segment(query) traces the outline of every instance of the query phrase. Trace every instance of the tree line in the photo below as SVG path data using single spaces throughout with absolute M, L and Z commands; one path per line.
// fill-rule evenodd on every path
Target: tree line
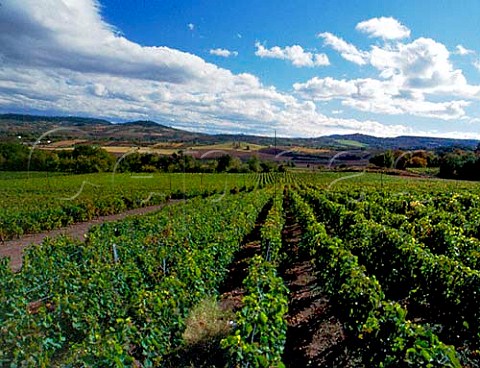
M 91 145 L 78 145 L 70 150 L 60 150 L 52 151 L 37 149 L 18 143 L 0 143 L 0 171 L 36 171 L 63 172 L 79 174 L 116 171 L 117 172 L 166 172 L 170 173 L 179 172 L 186 172 L 225 173 L 274 172 L 285 171 L 284 164 L 261 160 L 253 154 L 245 162 L 236 157 L 226 154 L 211 159 L 198 159 L 190 155 L 181 152 L 170 155 L 161 155 L 153 153 L 146 153 L 132 152 L 121 157 L 117 157 L 99 146 Z
M 468 180 L 480 180 L 480 143 L 476 150 L 472 151 L 452 148 L 450 149 L 443 148 L 436 151 L 397 151 L 389 150 L 378 154 L 370 158 L 370 163 L 376 166 L 386 168 L 392 168 L 402 170 L 409 168 L 421 168 L 434 167 L 439 169 L 438 176 L 442 178 Z

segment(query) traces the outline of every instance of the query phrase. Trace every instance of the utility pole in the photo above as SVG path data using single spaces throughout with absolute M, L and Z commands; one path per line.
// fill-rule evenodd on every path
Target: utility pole
M 385 171 L 384 167 L 381 172 L 381 186 L 382 196 L 384 196 L 383 191 L 383 186 L 384 188 L 383 181 L 383 176 Z
M 277 155 L 276 149 L 277 147 L 277 143 L 276 132 L 276 128 L 274 131 L 274 141 L 275 155 Z
M 276 132 L 276 128 L 274 131 L 274 147 L 275 157 L 276 159 L 277 153 L 277 145 Z M 275 199 L 276 201 L 277 193 L 277 178 L 275 174 L 275 184 L 274 182 L 275 188 Z M 275 164 L 276 164 L 276 160 L 275 159 Z

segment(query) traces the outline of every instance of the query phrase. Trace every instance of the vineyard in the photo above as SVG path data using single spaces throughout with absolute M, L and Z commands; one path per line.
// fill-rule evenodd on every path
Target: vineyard
M 480 190 L 474 183 L 385 177 L 378 174 L 271 174 L 255 175 L 156 174 L 153 178 L 142 180 L 120 175 L 112 182 L 111 175 L 39 177 L 7 177 L 0 181 L 2 195 L 1 230 L 5 239 L 60 226 L 97 216 L 178 198 L 183 199 L 152 214 L 92 226 L 84 243 L 61 236 L 25 250 L 21 272 L 12 272 L 8 258 L 0 259 L 0 367 L 73 367 L 88 366 L 111 367 L 281 367 L 285 366 L 398 367 L 480 367 Z M 95 183 L 70 201 L 57 198 L 74 196 L 85 181 Z
M 200 196 L 222 195 L 231 191 L 245 191 L 248 185 L 254 187 L 268 183 L 268 176 L 258 176 L 258 178 L 248 174 L 229 175 L 215 174 L 132 174 L 110 173 L 79 175 L 69 175 L 30 173 L 0 173 L 0 193 L 2 200 L 0 207 L 0 239 L 7 240 L 29 233 L 35 233 L 65 226 L 78 222 L 90 220 L 98 216 L 112 214 L 135 208 L 164 203 L 168 198 L 185 199 Z

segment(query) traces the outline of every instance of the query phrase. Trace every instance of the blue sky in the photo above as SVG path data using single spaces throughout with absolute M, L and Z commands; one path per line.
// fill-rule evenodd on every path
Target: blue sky
M 0 112 L 20 112 L 44 114 L 94 116 L 117 122 L 139 119 L 149 119 L 180 128 L 211 133 L 236 133 L 272 135 L 275 129 L 280 136 L 314 136 L 338 133 L 362 133 L 380 136 L 421 135 L 467 138 L 480 138 L 480 40 L 478 36 L 480 21 L 480 3 L 476 0 L 454 1 L 303 1 L 203 1 L 139 0 L 124 2 L 116 0 L 22 0 L 3 0 L 0 10 Z

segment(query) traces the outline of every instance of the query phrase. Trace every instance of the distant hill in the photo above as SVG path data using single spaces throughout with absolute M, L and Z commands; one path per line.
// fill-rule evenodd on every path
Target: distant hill
M 21 136 L 26 140 L 35 140 L 42 135 L 48 132 L 49 139 L 61 138 L 64 139 L 85 139 L 90 141 L 101 142 L 109 141 L 140 144 L 154 143 L 163 141 L 168 142 L 172 141 L 193 142 L 198 138 L 205 134 L 193 133 L 165 126 L 152 121 L 136 121 L 119 124 L 115 124 L 105 120 L 100 119 L 76 117 L 52 117 L 9 114 L 0 115 L 0 136 L 7 138 Z
M 476 148 L 479 142 L 478 140 L 466 139 L 440 138 L 415 136 L 402 136 L 391 138 L 383 138 L 360 134 L 353 134 L 351 135 L 333 135 L 328 138 L 339 140 L 346 140 L 358 142 L 372 149 L 374 148 L 391 149 L 407 149 L 411 150 L 420 149 L 435 149 L 441 147 L 454 147 L 471 149 Z
M 11 139 L 21 135 L 23 141 L 35 141 L 42 135 L 49 132 L 48 139 L 82 139 L 87 141 L 101 143 L 132 144 L 145 145 L 163 142 L 179 142 L 187 144 L 215 144 L 235 141 L 250 144 L 267 145 L 273 145 L 275 140 L 271 137 L 267 137 L 237 134 L 221 134 L 213 135 L 191 132 L 166 126 L 153 121 L 135 121 L 117 124 L 101 119 L 66 116 L 41 116 L 14 114 L 2 114 L 0 118 L 0 139 Z M 298 146 L 317 148 L 325 148 L 339 150 L 370 150 L 401 149 L 406 150 L 427 149 L 431 150 L 443 147 L 454 147 L 470 149 L 475 149 L 480 141 L 458 139 L 425 137 L 403 136 L 392 138 L 382 138 L 360 134 L 351 134 L 347 135 L 335 135 L 312 138 L 279 138 L 275 141 L 279 147 Z
M 4 122 L 10 122 L 18 124 L 39 123 L 54 123 L 66 125 L 79 126 L 98 124 L 103 125 L 110 125 L 111 123 L 107 120 L 91 118 L 77 117 L 66 116 L 58 117 L 54 116 L 50 117 L 30 115 L 14 114 L 1 114 L 0 119 Z

